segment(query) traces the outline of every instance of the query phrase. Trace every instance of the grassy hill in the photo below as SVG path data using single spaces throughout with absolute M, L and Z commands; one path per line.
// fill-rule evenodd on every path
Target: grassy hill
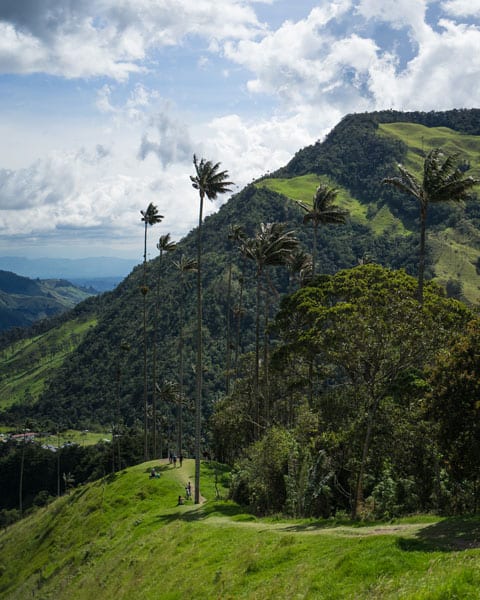
M 215 464 L 202 465 L 202 494 L 207 498 L 205 503 L 195 506 L 191 501 L 177 507 L 177 496 L 184 493 L 184 484 L 194 473 L 194 460 L 187 460 L 181 469 L 162 463 L 146 463 L 79 488 L 0 533 L 0 597 L 10 600 L 30 598 L 64 600 L 155 599 L 289 599 L 293 598 L 434 600 L 460 598 L 464 600 L 479 598 L 480 580 L 480 519 L 443 519 L 432 517 L 418 517 L 385 524 L 357 525 L 335 521 L 291 521 L 255 518 L 230 501 L 215 500 Z M 218 464 L 218 492 L 224 496 L 228 473 Z M 150 479 L 148 474 L 153 465 L 161 472 L 160 479 Z

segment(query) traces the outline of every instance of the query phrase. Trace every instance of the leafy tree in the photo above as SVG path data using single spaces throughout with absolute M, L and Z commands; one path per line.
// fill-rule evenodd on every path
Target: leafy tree
M 427 405 L 439 446 L 444 458 L 444 463 L 450 476 L 461 486 L 463 482 L 472 482 L 474 493 L 469 508 L 475 512 L 478 510 L 480 495 L 480 384 L 478 376 L 480 369 L 480 322 L 476 320 L 470 323 L 466 334 L 439 355 L 438 359 L 431 371 L 429 379 L 431 390 L 427 397 Z
M 199 160 L 194 154 L 193 161 L 196 173 L 190 177 L 193 188 L 198 190 L 200 202 L 199 209 L 199 219 L 197 233 L 197 346 L 196 379 L 195 426 L 195 486 L 194 501 L 197 505 L 200 501 L 200 449 L 201 427 L 202 381 L 203 360 L 202 353 L 202 271 L 201 267 L 202 249 L 202 232 L 203 208 L 205 196 L 212 201 L 220 194 L 229 192 L 233 183 L 228 180 L 228 171 L 220 171 L 220 163 L 213 163 L 204 159 Z
M 321 184 L 317 189 L 313 199 L 313 203 L 311 207 L 302 202 L 298 201 L 297 203 L 306 213 L 303 220 L 304 224 L 311 222 L 313 226 L 312 272 L 312 276 L 315 276 L 317 240 L 318 230 L 319 225 L 338 224 L 343 224 L 345 223 L 348 212 L 339 208 L 334 203 L 337 194 L 337 190 Z
M 144 244 L 143 267 L 143 283 L 141 288 L 141 292 L 143 297 L 143 370 L 144 390 L 143 394 L 144 406 L 144 460 L 148 460 L 149 451 L 148 450 L 148 419 L 147 414 L 148 410 L 147 377 L 147 315 L 146 296 L 148 292 L 148 288 L 146 278 L 147 250 L 147 232 L 148 226 L 152 226 L 161 222 L 164 217 L 158 213 L 158 208 L 151 202 L 145 211 L 141 210 L 140 212 L 142 216 L 141 221 L 144 222 Z
M 401 176 L 382 179 L 383 183 L 391 185 L 412 196 L 418 201 L 420 210 L 420 249 L 418 271 L 418 298 L 421 305 L 423 302 L 423 297 L 425 262 L 426 230 L 428 208 L 430 204 L 448 201 L 458 201 L 466 199 L 469 190 L 480 182 L 480 180 L 466 175 L 464 169 L 460 166 L 455 167 L 456 155 L 447 155 L 439 148 L 435 148 L 426 155 L 423 167 L 423 176 L 421 181 L 401 164 L 397 165 Z
M 306 353 L 316 352 L 323 366 L 327 389 L 343 390 L 356 410 L 355 428 L 359 434 L 358 452 L 352 504 L 352 516 L 356 517 L 362 505 L 365 474 L 375 427 L 395 389 L 409 372 L 431 362 L 436 351 L 464 327 L 471 313 L 457 301 L 442 298 L 433 284 L 428 285 L 423 308 L 419 309 L 415 294 L 415 281 L 404 273 L 391 271 L 375 265 L 364 265 L 329 276 L 324 276 L 316 287 L 304 288 L 285 301 L 277 319 L 277 324 L 283 332 L 283 338 L 294 354 L 304 347 Z

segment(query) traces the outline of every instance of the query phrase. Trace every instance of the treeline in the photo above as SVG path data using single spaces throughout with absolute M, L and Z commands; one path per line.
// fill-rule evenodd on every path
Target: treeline
M 278 336 L 269 364 L 263 364 L 260 396 L 255 394 L 251 357 L 244 357 L 242 375 L 231 394 L 217 403 L 212 420 L 217 458 L 235 466 L 232 484 L 232 497 L 261 513 L 285 512 L 295 516 L 327 517 L 341 513 L 364 518 L 386 518 L 423 511 L 454 513 L 477 512 L 480 498 L 480 408 L 478 404 L 480 357 L 478 350 L 480 325 L 475 313 L 456 300 L 448 299 L 431 282 L 425 290 L 423 308 L 418 305 L 416 280 L 403 272 L 385 269 L 376 265 L 366 265 L 327 276 L 283 299 L 274 327 Z M 254 405 L 260 399 L 260 411 Z
M 120 437 L 116 437 L 114 442 L 102 442 L 94 445 L 58 444 L 58 448 L 43 447 L 39 442 L 27 441 L 7 441 L 0 444 L 0 485 L 2 492 L 0 499 L 0 527 L 5 527 L 26 514 L 34 508 L 47 504 L 57 497 L 63 495 L 76 486 L 108 476 L 117 471 L 141 461 L 142 455 L 142 438 L 139 433 L 131 430 L 125 430 Z M 59 443 L 63 439 L 59 433 Z

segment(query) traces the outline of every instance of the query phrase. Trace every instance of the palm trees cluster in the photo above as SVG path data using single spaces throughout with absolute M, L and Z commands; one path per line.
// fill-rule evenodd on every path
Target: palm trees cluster
M 309 282 L 317 273 L 318 230 L 320 226 L 345 224 L 349 212 L 334 204 L 339 191 L 322 183 L 317 188 L 310 206 L 298 200 L 298 205 L 304 213 L 303 224 L 313 226 L 313 239 L 311 256 L 301 248 L 295 234 L 282 223 L 261 223 L 253 236 L 248 237 L 241 227 L 232 226 L 228 237 L 238 246 L 241 256 L 254 264 L 256 276 L 254 386 L 254 412 L 252 416 L 256 438 L 260 438 L 260 429 L 268 424 L 269 391 L 268 370 L 268 328 L 270 305 L 269 299 L 274 290 L 269 275 L 269 267 L 287 266 L 293 277 L 296 272 L 301 283 Z M 220 164 L 193 156 L 194 173 L 190 178 L 193 187 L 199 193 L 199 214 L 197 234 L 197 260 L 184 257 L 174 263 L 179 270 L 183 282 L 187 273 L 196 271 L 196 306 L 195 433 L 195 503 L 200 502 L 200 467 L 203 382 L 202 297 L 202 229 L 205 198 L 212 200 L 229 191 L 233 185 L 226 170 L 220 170 Z M 418 299 L 422 305 L 425 259 L 425 237 L 427 213 L 429 204 L 449 200 L 457 201 L 466 198 L 467 192 L 480 181 L 465 175 L 461 169 L 454 166 L 455 157 L 447 156 L 439 149 L 434 149 L 425 157 L 423 180 L 419 180 L 403 166 L 399 165 L 400 177 L 385 178 L 384 183 L 392 185 L 416 198 L 420 207 L 420 253 L 418 275 Z M 145 225 L 143 287 L 144 379 L 145 459 L 148 457 L 147 428 L 146 303 L 148 288 L 146 282 L 147 228 L 163 220 L 155 206 L 151 204 L 141 214 Z M 181 452 L 182 440 L 181 408 L 183 393 L 183 338 L 184 316 L 182 312 L 179 340 L 179 379 L 180 397 L 178 409 L 178 446 Z M 160 270 L 163 255 L 176 248 L 169 235 L 161 237 L 157 247 L 160 252 Z M 226 390 L 229 394 L 231 362 L 230 321 L 228 316 L 227 363 Z M 240 294 L 237 310 L 237 339 L 239 335 L 242 308 L 243 275 L 240 281 Z M 228 289 L 228 311 L 230 303 L 232 269 L 230 265 Z M 156 392 L 154 392 L 153 409 L 154 423 L 156 418 Z M 262 309 L 263 313 L 263 357 L 261 357 Z M 263 363 L 263 380 L 261 386 L 260 367 Z M 157 375 L 154 350 L 154 380 Z M 159 270 L 157 282 L 157 295 L 161 274 Z M 238 345 L 235 354 L 235 366 L 238 358 Z M 154 433 L 154 453 L 156 453 L 156 438 Z M 156 318 L 159 309 L 157 297 Z

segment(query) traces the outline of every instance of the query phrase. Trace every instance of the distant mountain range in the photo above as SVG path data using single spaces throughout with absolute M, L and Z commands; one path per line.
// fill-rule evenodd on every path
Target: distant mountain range
M 44 280 L 27 278 L 8 271 L 0 270 L 0 331 L 4 331 L 13 327 L 24 327 L 30 325 L 36 321 L 50 317 L 70 309 L 83 300 L 95 294 L 95 290 L 77 287 L 68 281 L 61 279 L 50 279 Z
M 112 257 L 95 257 L 75 259 L 57 258 L 37 258 L 33 259 L 14 256 L 2 256 L 0 260 L 0 269 L 12 272 L 24 277 L 44 279 L 65 279 L 78 286 L 91 287 L 100 292 L 112 289 L 129 274 L 138 261 L 131 259 L 127 259 Z

